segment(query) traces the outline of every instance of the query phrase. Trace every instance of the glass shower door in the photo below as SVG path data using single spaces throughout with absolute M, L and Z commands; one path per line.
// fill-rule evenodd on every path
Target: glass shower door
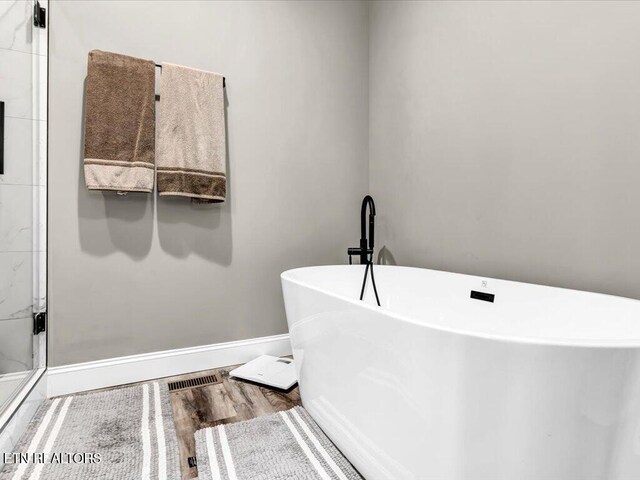
M 34 315 L 46 311 L 46 217 L 47 75 L 47 29 L 34 25 L 34 12 L 43 12 L 34 9 L 36 1 L 28 0 L 0 1 L 0 108 L 0 123 L 3 141 L 0 148 L 0 416 L 19 394 L 22 388 L 37 371 L 46 367 L 46 332 L 36 334 L 34 330 Z M 40 1 L 38 6 L 47 7 L 46 1 Z

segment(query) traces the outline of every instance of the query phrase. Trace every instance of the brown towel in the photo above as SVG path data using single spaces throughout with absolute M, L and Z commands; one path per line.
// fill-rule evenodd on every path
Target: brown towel
M 157 184 L 159 195 L 169 195 L 189 197 L 195 203 L 215 203 L 224 201 L 226 194 L 226 154 L 224 108 L 223 76 L 218 74 L 171 64 L 162 63 L 161 87 L 158 120 Z
M 85 180 L 88 188 L 98 190 L 113 190 L 127 192 L 153 192 L 154 178 L 155 116 L 155 62 L 118 54 L 94 50 L 89 53 L 86 86 L 84 160 Z

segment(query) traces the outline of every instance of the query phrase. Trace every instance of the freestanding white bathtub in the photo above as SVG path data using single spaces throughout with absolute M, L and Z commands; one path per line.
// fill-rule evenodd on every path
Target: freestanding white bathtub
M 609 480 L 640 480 L 640 301 L 610 296 L 422 269 L 390 266 L 374 267 L 382 307 L 375 306 L 369 280 L 365 303 L 358 300 L 364 268 L 360 266 L 325 266 L 290 270 L 281 275 L 288 322 L 304 407 L 366 479 Z M 470 298 L 472 291 L 494 294 L 494 302 Z

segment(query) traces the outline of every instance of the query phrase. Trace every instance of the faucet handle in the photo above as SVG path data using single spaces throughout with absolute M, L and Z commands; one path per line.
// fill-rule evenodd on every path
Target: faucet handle
M 371 248 L 365 248 L 363 249 L 359 247 L 349 247 L 347 252 L 349 257 L 349 264 L 352 264 L 352 256 L 360 256 L 364 253 L 367 255 L 372 255 L 373 253 L 373 249 Z
M 349 261 L 350 266 L 352 263 L 352 256 L 359 256 L 361 251 L 361 249 L 357 247 L 349 247 L 347 253 L 348 253 Z

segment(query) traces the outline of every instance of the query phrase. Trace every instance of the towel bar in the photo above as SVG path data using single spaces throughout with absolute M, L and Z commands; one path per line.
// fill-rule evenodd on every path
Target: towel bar
M 223 88 L 227 87 L 226 86 L 226 77 L 223 77 Z M 162 65 L 156 63 L 155 65 L 156 67 L 161 69 L 162 71 Z M 157 96 L 156 96 L 157 98 L 159 97 Z

